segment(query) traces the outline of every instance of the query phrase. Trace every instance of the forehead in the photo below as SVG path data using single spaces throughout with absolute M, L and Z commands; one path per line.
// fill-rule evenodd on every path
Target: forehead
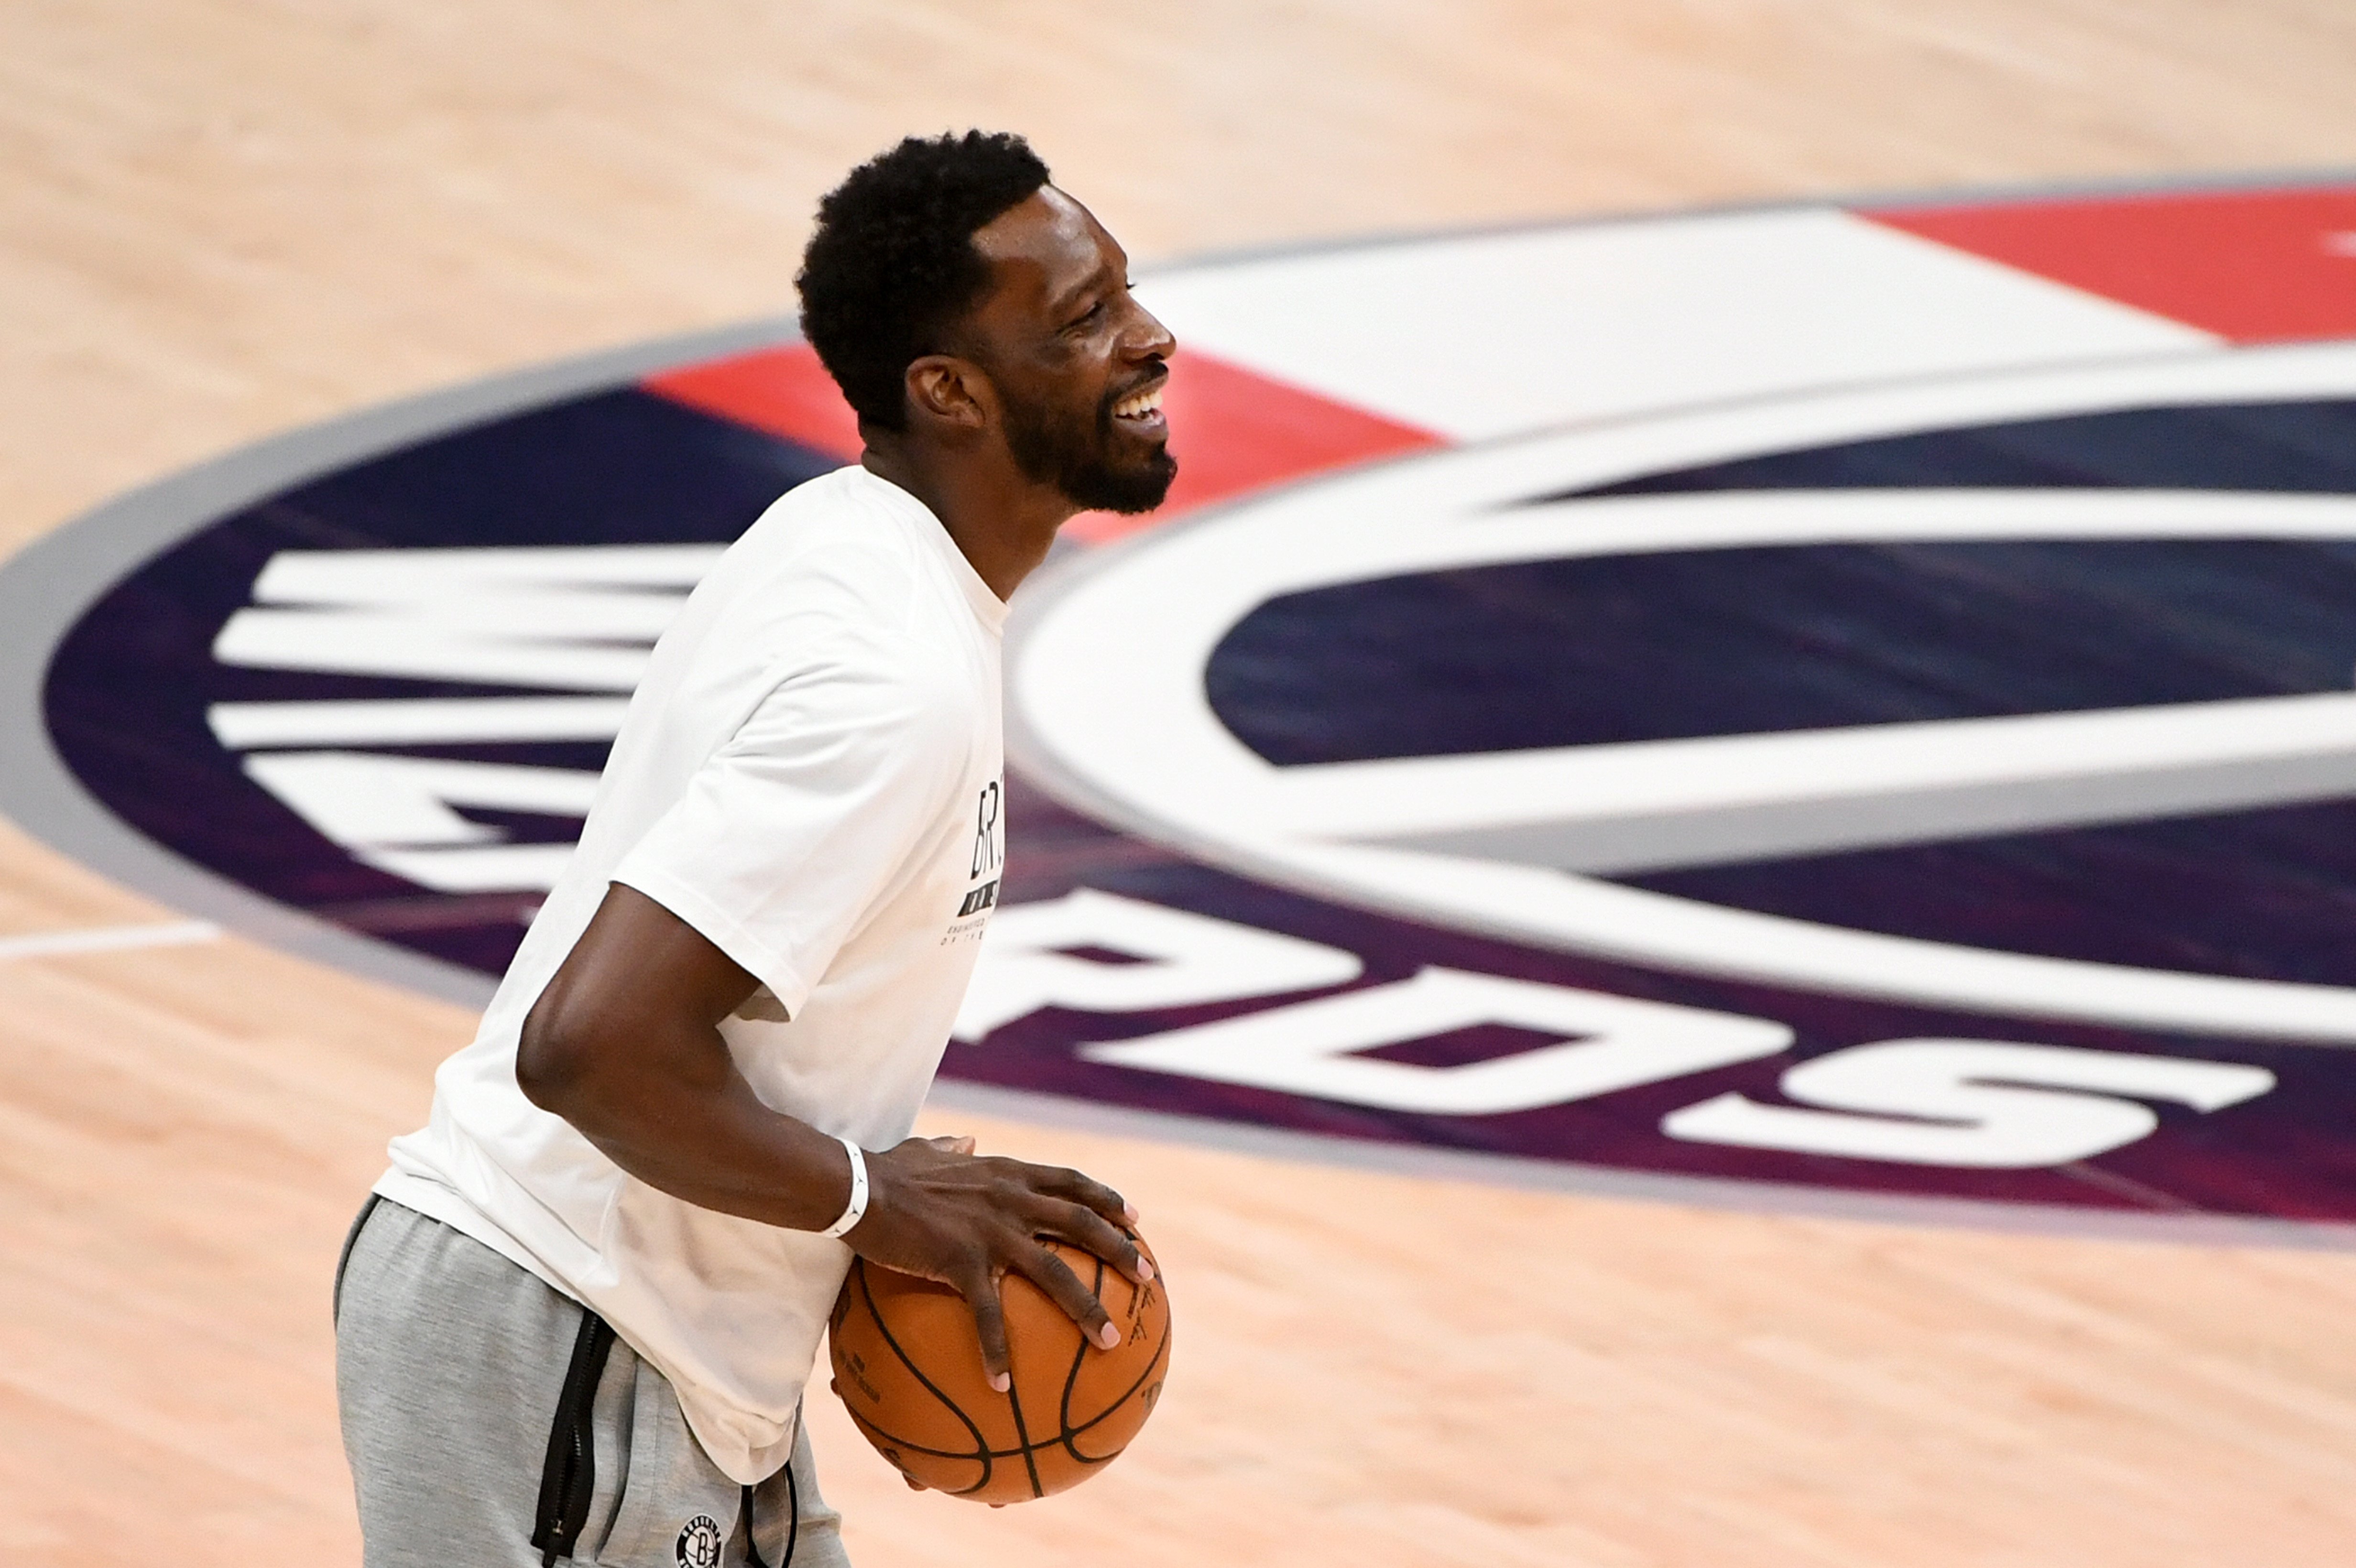
M 1048 309 L 1108 270 L 1119 271 L 1127 261 L 1119 245 L 1084 206 L 1053 186 L 1046 186 L 976 231 L 972 239 L 978 252 L 991 263 L 994 279 L 991 299 L 985 308 Z

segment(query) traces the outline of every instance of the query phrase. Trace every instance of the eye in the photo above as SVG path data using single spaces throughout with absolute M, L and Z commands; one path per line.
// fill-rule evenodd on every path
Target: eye
M 1098 300 L 1085 313 L 1068 324 L 1065 330 L 1068 332 L 1077 332 L 1092 327 L 1105 316 L 1108 308 L 1104 301 Z

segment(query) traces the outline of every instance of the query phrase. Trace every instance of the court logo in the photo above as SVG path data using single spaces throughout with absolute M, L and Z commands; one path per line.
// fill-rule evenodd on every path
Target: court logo
M 2336 1239 L 2356 1211 L 2356 291 L 2329 236 L 2356 228 L 2356 191 L 2305 188 L 1871 210 L 1746 211 L 1422 240 L 1173 270 L 1144 290 L 1185 343 L 1167 401 L 1185 472 L 1163 519 L 1080 518 L 1008 625 L 1009 773 L 973 804 L 969 888 L 947 941 L 988 938 L 943 1066 L 945 1090 L 1036 1095 L 1284 1149 L 1627 1194 L 2118 1231 Z M 807 351 L 766 327 L 613 356 L 307 432 L 117 504 L 0 568 L 0 624 L 23 639 L 0 720 L 0 806 L 73 854 L 184 905 L 321 958 L 467 1000 L 484 996 L 566 860 L 650 645 L 722 549 L 778 493 L 852 456 L 855 440 Z M 1480 326 L 1501 301 L 1530 329 L 1507 345 Z M 2246 265 L 2194 265 L 2225 234 Z

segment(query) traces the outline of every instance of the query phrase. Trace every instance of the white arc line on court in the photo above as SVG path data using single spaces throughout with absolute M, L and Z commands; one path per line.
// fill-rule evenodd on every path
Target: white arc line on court
M 1267 494 L 1066 565 L 1033 591 L 1009 630 L 1010 759 L 1094 816 L 1255 878 L 1458 930 L 1667 969 L 1982 1012 L 2356 1047 L 2356 987 L 2144 968 L 1920 939 L 1758 913 L 1600 880 L 1612 871 L 2112 822 L 2342 796 L 2356 784 L 2356 706 L 2344 692 L 1812 731 L 1278 768 L 1243 744 L 1212 708 L 1205 672 L 1227 634 L 1263 603 L 1340 584 L 1521 561 L 1736 549 L 1967 540 L 2356 540 L 2356 496 L 2267 492 L 1978 488 L 1577 495 L 1644 474 L 1889 434 L 2131 408 L 2347 397 L 2356 386 L 2356 345 L 2329 344 L 1813 395 L 1441 451 Z
M 176 923 L 62 931 L 0 938 L 0 962 L 53 956 L 198 944 L 216 940 L 223 934 L 220 927 L 202 922 Z
M 1269 826 L 1292 837 L 1388 840 L 1401 845 L 1595 873 L 1663 869 L 2301 803 L 2356 794 L 2356 695 L 2328 693 L 2190 704 L 1310 765 L 1280 769 L 1270 790 Z

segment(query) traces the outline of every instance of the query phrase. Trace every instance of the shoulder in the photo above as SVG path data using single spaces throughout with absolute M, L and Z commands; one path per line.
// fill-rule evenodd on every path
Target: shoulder
M 885 547 L 887 556 L 896 545 L 903 552 L 916 522 L 937 527 L 919 501 L 853 463 L 798 485 L 775 500 L 744 533 L 737 548 L 751 555 L 789 554 L 838 542 Z
M 768 672 L 766 688 L 711 759 L 723 772 L 882 800 L 920 798 L 936 808 L 985 740 L 983 708 L 937 666 L 882 637 L 847 636 L 796 651 Z
M 980 689 L 995 681 L 994 668 L 958 624 L 966 612 L 943 586 L 935 547 L 918 529 L 939 527 L 915 499 L 861 470 L 844 469 L 807 482 L 775 503 L 712 569 L 675 631 L 686 686 L 729 688 L 751 709 L 786 714 L 806 728 L 825 718 L 886 728 L 960 726 L 977 709 Z M 752 731 L 765 729 L 755 712 Z
M 965 745 L 986 710 L 983 673 L 943 638 L 918 635 L 883 609 L 842 584 L 827 608 L 794 617 L 789 634 L 766 637 L 758 685 L 766 692 L 739 739 L 753 744 L 790 743 L 823 735 L 859 735 L 863 744 L 881 744 L 926 752 Z
M 712 575 L 723 594 L 755 601 L 771 620 L 837 615 L 873 625 L 903 622 L 926 595 L 932 573 L 916 530 L 937 526 L 913 498 L 853 465 L 806 482 L 775 502 L 723 558 Z

